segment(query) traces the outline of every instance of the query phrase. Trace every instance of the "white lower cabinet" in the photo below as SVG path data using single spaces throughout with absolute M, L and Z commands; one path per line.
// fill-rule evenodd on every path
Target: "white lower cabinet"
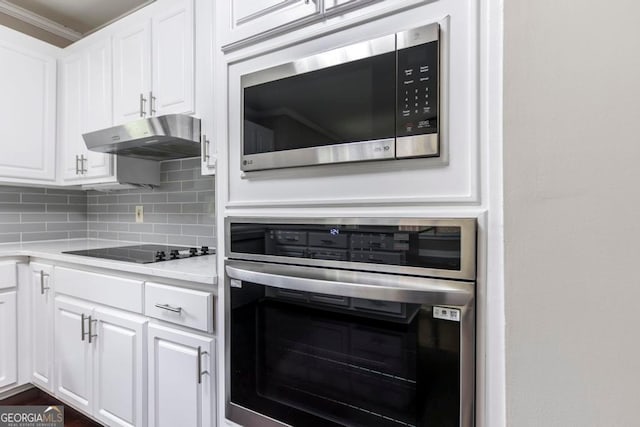
M 55 358 L 56 396 L 78 409 L 82 409 L 109 426 L 146 426 L 145 401 L 145 332 L 147 318 L 60 295 L 55 298 Z
M 87 303 L 58 296 L 55 299 L 55 378 L 56 382 L 55 395 L 77 408 L 91 414 L 92 406 L 92 352 L 93 347 L 88 342 L 88 326 L 91 321 L 90 317 L 93 307 Z
M 100 420 L 109 425 L 120 426 L 146 426 L 146 385 L 144 381 L 146 370 L 145 350 L 146 342 L 146 330 L 147 319 L 139 316 L 104 307 L 95 307 L 92 321 L 95 317 L 95 352 L 93 360 L 94 386 L 95 395 L 94 415 Z
M 216 379 L 215 374 L 215 338 L 187 332 L 150 323 L 149 330 L 149 346 L 148 361 L 149 383 L 149 425 L 155 427 L 195 427 L 216 425 L 214 400 Z
M 30 291 L 31 305 L 30 309 L 31 333 L 31 349 L 32 355 L 31 378 L 32 383 L 53 393 L 53 297 L 52 280 L 53 269 L 51 265 L 31 262 L 30 267 L 31 276 Z
M 0 385 L 0 389 L 17 382 L 17 351 L 18 347 L 17 338 L 17 328 L 16 291 L 11 291 L 0 293 Z

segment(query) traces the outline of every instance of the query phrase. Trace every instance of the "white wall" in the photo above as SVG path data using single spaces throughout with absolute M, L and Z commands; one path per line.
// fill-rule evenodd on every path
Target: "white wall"
M 635 0 L 582 1 L 558 0 L 505 0 L 504 137 L 506 350 L 507 426 L 639 426 L 638 409 L 640 402 L 640 198 L 640 3 Z

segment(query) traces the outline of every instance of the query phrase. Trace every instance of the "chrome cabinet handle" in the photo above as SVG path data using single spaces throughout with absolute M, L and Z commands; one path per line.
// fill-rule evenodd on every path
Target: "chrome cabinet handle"
M 40 272 L 40 287 L 41 295 L 44 295 L 46 290 L 49 290 L 50 288 L 46 286 L 45 285 L 45 277 L 49 277 L 49 274 L 45 273 L 42 269 Z
M 80 158 L 80 174 L 86 174 L 88 170 L 87 169 L 85 163 L 86 162 L 88 161 L 88 158 L 85 158 L 84 155 L 81 155 Z
M 202 356 L 208 354 L 208 352 L 203 352 L 201 346 L 198 346 L 197 351 L 197 372 L 198 384 L 202 384 L 202 375 L 209 374 L 208 370 L 202 371 Z
M 81 341 L 85 341 L 85 337 L 87 334 L 85 326 L 85 322 L 86 320 L 90 320 L 90 316 L 85 316 L 83 312 L 81 315 Z
M 210 141 L 207 139 L 206 134 L 203 134 L 202 137 L 203 151 L 203 158 L 207 161 L 208 161 L 210 157 L 209 150 L 209 145 Z
M 74 156 L 76 157 L 76 161 L 75 166 L 76 171 L 75 172 L 77 176 L 79 173 L 79 165 L 78 167 L 79 160 L 80 160 L 78 155 Z
M 181 313 L 182 309 L 182 307 L 175 307 L 171 306 L 168 304 L 155 304 L 155 307 L 165 310 L 177 313 Z
M 140 95 L 140 117 L 145 117 L 146 113 L 145 108 L 146 99 L 144 97 L 142 93 Z
M 88 339 L 88 343 L 91 344 L 92 342 L 92 338 L 97 338 L 98 335 L 97 334 L 93 334 L 92 327 L 92 325 L 95 321 L 97 324 L 97 319 L 92 319 L 92 316 L 88 316 Z
M 156 99 L 157 98 L 153 96 L 153 92 L 151 90 L 149 93 L 150 111 L 150 115 L 154 115 L 156 112 L 154 105 Z

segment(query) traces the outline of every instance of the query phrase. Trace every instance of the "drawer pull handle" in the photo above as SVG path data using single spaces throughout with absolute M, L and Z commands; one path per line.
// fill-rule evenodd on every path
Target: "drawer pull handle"
M 176 313 L 181 313 L 182 309 L 182 307 L 175 307 L 171 306 L 168 304 L 155 304 L 155 307 L 165 310 L 170 311 Z

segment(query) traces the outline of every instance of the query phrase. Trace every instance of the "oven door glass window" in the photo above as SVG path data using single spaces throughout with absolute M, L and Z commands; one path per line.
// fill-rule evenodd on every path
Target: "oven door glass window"
M 433 306 L 406 303 L 388 302 L 285 290 L 242 281 L 240 288 L 231 288 L 230 371 L 231 402 L 238 405 L 290 425 L 307 427 L 348 426 L 404 426 L 459 426 L 460 392 L 460 323 L 433 318 Z

